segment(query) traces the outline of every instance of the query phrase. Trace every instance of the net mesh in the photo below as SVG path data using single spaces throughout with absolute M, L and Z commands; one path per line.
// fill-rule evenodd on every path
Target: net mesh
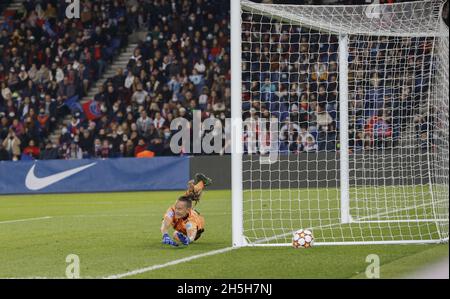
M 242 68 L 244 137 L 243 177 L 244 181 L 243 208 L 244 235 L 251 244 L 285 244 L 290 243 L 292 232 L 301 228 L 311 228 L 318 243 L 441 240 L 448 237 L 448 29 L 440 18 L 441 1 L 428 1 L 386 5 L 352 6 L 302 6 L 257 4 L 242 0 Z M 339 138 L 341 134 L 339 108 L 339 35 L 348 35 L 348 116 L 350 189 L 348 194 L 351 223 L 341 224 L 341 214 Z M 278 160 L 269 163 L 260 157 L 276 151 Z M 268 123 L 272 120 L 279 124 L 274 128 Z

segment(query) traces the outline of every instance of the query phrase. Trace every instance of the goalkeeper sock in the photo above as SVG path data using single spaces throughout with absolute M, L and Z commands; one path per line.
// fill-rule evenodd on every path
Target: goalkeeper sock
M 211 184 L 213 180 L 207 177 L 203 174 L 201 173 L 197 173 L 195 176 L 195 178 L 194 183 L 196 184 L 201 181 L 202 183 L 203 181 L 204 186 L 207 186 Z

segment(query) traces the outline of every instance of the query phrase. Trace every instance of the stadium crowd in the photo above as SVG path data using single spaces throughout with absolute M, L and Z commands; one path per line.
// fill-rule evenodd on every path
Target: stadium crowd
M 127 35 L 132 31 L 127 21 L 130 16 L 122 0 L 83 1 L 80 19 L 70 19 L 65 16 L 66 1 L 54 0 L 31 1 L 26 0 L 21 11 L 4 11 L 4 22 L 0 24 L 0 82 L 1 86 L 0 105 L 0 143 L 3 158 L 15 160 L 25 158 L 47 158 L 46 149 L 51 147 L 59 148 L 59 144 L 49 144 L 48 137 L 65 115 L 70 113 L 69 103 L 76 101 L 87 93 L 90 84 L 101 76 L 106 66 L 121 47 L 127 44 Z
M 191 118 L 193 109 L 201 109 L 205 118 L 211 115 L 224 118 L 229 115 L 230 100 L 229 79 L 229 9 L 220 1 L 168 1 L 120 0 L 82 1 L 81 20 L 70 20 L 64 17 L 65 8 L 64 1 L 26 1 L 24 13 L 9 16 L 8 21 L 1 24 L 0 47 L 0 81 L 1 85 L 0 108 L 0 159 L 65 159 L 123 157 L 134 157 L 143 151 L 158 155 L 170 154 L 167 143 L 170 137 L 169 122 L 176 117 Z M 106 64 L 110 63 L 116 51 L 126 43 L 127 35 L 134 30 L 147 27 L 150 33 L 135 51 L 125 70 L 118 69 L 116 76 L 108 79 L 104 87 L 94 98 L 99 108 L 94 116 L 81 108 L 78 100 L 86 94 L 90 84 L 101 76 Z M 68 125 L 63 125 L 59 142 L 52 142 L 48 139 L 49 133 L 58 127 L 66 115 L 71 115 L 72 119 Z
M 174 132 L 170 130 L 171 120 L 180 117 L 192 121 L 194 110 L 201 110 L 202 119 L 215 118 L 224 126 L 231 108 L 229 7 L 227 1 L 185 0 L 107 0 L 82 2 L 81 19 L 68 19 L 64 17 L 65 3 L 58 0 L 27 0 L 22 13 L 7 15 L 7 21 L 0 25 L 0 160 L 37 159 L 69 159 L 173 155 L 168 145 Z M 296 26 L 273 26 L 269 20 L 262 25 L 251 24 L 247 16 L 243 23 L 243 119 L 277 119 L 279 123 L 280 152 L 333 151 L 339 149 L 338 86 L 338 41 L 336 36 L 322 34 Z M 432 139 L 424 133 L 433 120 L 421 107 L 429 86 L 429 72 L 422 72 L 422 66 L 430 69 L 431 45 L 428 39 L 361 38 L 350 41 L 349 66 L 350 147 L 355 151 L 377 147 L 396 146 L 402 131 L 416 124 L 418 138 Z M 135 50 L 125 69 L 117 69 L 91 101 L 83 106 L 77 102 L 86 94 L 90 84 L 98 79 L 119 49 L 126 44 L 128 33 L 145 28 L 149 33 Z M 55 128 L 62 128 L 59 140 L 52 142 L 48 137 Z M 66 115 L 71 115 L 71 123 L 60 125 Z M 377 66 L 366 70 L 368 64 Z
M 337 36 L 294 25 L 276 25 L 269 19 L 252 19 L 252 15 L 245 15 L 243 25 L 243 59 L 244 119 L 267 120 L 274 117 L 281 123 L 279 132 L 280 152 L 333 151 L 339 149 L 339 112 L 338 55 L 339 40 Z M 418 140 L 427 147 L 432 142 L 433 112 L 426 109 L 430 81 L 435 65 L 431 64 L 433 47 L 432 38 L 412 38 L 353 36 L 349 42 L 349 140 L 352 151 L 399 146 L 401 133 L 412 127 L 416 128 L 414 140 Z M 256 133 L 251 127 L 244 136 L 249 139 Z M 254 152 L 258 149 L 248 147 L 247 152 Z M 259 142 L 267 142 L 267 137 L 263 136 Z

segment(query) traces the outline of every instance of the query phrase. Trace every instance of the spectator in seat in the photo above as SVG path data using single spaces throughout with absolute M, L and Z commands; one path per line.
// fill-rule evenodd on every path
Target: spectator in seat
M 324 106 L 319 104 L 318 103 L 315 114 L 316 118 L 316 122 L 319 130 L 322 130 L 323 127 L 328 127 L 333 121 L 333 119 L 327 111 L 326 111 Z
M 19 119 L 15 118 L 12 122 L 11 128 L 14 132 L 16 136 L 20 138 L 23 134 L 24 134 L 25 130 L 23 123 L 20 122 Z
M 101 158 L 108 158 L 112 157 L 112 148 L 107 139 L 105 139 L 104 141 L 103 139 L 101 150 Z
M 300 119 L 299 109 L 297 104 L 293 104 L 291 107 L 291 111 L 289 117 L 290 117 L 290 121 L 295 123 L 297 124 L 301 124 Z
M 290 121 L 289 118 L 287 118 L 284 125 L 282 127 L 280 131 L 280 137 L 279 137 L 282 142 L 286 142 L 288 143 L 293 142 L 297 140 L 298 133 L 300 132 L 300 128 L 298 124 L 295 123 Z
M 305 152 L 316 152 L 318 148 L 313 136 L 308 136 L 306 139 L 306 144 L 303 149 L 304 149 Z
M 171 155 L 172 152 L 170 146 L 170 142 L 172 135 L 172 134 L 169 127 L 166 127 L 163 132 L 163 140 L 164 148 L 163 155 Z
M 56 122 L 56 100 L 52 99 L 51 95 L 49 94 L 45 94 L 44 103 L 42 107 L 44 109 L 45 113 L 45 114 L 49 116 L 49 130 L 53 130 L 55 126 Z
M 60 153 L 57 144 L 48 142 L 45 146 L 45 150 L 41 151 L 40 159 L 43 160 L 49 160 L 60 159 Z
M 146 103 L 149 101 L 149 97 L 148 94 L 143 88 L 142 84 L 138 84 L 136 90 L 133 95 L 132 98 L 132 102 L 136 103 L 145 107 Z
M 121 68 L 117 68 L 116 70 L 116 74 L 112 79 L 113 86 L 124 86 L 125 78 L 125 77 L 123 73 L 123 69 Z
M 155 153 L 155 155 L 161 156 L 164 152 L 164 135 L 162 131 L 160 130 L 156 130 L 154 136 L 155 134 L 154 138 L 152 138 L 148 147 L 148 151 L 149 150 Z
M 111 112 L 112 110 L 113 105 L 118 99 L 118 93 L 115 88 L 114 85 L 110 82 L 109 81 L 107 88 L 107 89 L 104 100 L 106 101 L 104 103 L 106 107 L 108 112 Z
M 378 115 L 373 116 L 369 121 L 366 127 L 366 131 L 370 137 L 371 143 L 374 146 L 380 148 L 388 146 L 392 136 L 392 130 L 391 126 L 387 121 L 384 115 L 383 111 L 379 111 Z
M 34 159 L 39 159 L 40 155 L 40 151 L 39 147 L 37 147 L 34 140 L 30 140 L 28 146 L 23 150 L 23 154 L 27 155 Z
M 123 158 L 127 157 L 126 154 L 126 145 L 125 143 L 121 143 L 119 146 L 119 148 L 118 152 L 114 154 L 114 158 Z
M 135 81 L 135 77 L 131 71 L 128 71 L 127 76 L 125 78 L 124 87 L 127 89 L 131 89 Z
M 291 144 L 289 147 L 289 151 L 297 154 L 303 151 L 303 140 L 301 135 L 299 134 L 297 137 L 296 141 L 292 143 Z
M 70 133 L 74 135 L 78 135 L 81 125 L 80 115 L 78 111 L 77 114 L 71 116 L 71 120 L 67 128 L 69 132 Z
M 199 74 L 197 70 L 195 69 L 194 68 L 193 73 L 190 77 L 189 75 L 189 80 L 194 84 L 197 96 L 198 95 L 199 95 L 203 89 L 203 88 L 205 84 L 204 80 L 203 75 Z
M 165 124 L 166 120 L 162 117 L 160 112 L 156 112 L 155 114 L 155 118 L 153 122 L 154 125 L 156 129 L 161 129 Z
M 115 158 L 120 151 L 120 145 L 122 144 L 123 138 L 118 133 L 118 129 L 114 129 L 107 137 L 107 141 L 109 142 L 111 151 L 111 156 Z
M 150 134 L 150 129 L 152 122 L 152 120 L 147 116 L 147 112 L 144 110 L 142 111 L 141 112 L 141 117 L 137 120 L 136 124 L 139 135 L 145 137 L 143 138 L 148 138 Z
M 333 121 L 330 125 L 322 127 L 322 130 L 318 132 L 317 141 L 318 150 L 321 151 L 325 150 L 328 151 L 335 151 L 336 149 L 336 145 L 337 135 L 334 122 Z
M 6 138 L 9 133 L 9 121 L 7 117 L 3 116 L 2 118 L 1 116 L 0 125 L 0 140 L 2 140 L 2 141 Z M 3 115 L 4 115 L 4 113 L 2 114 Z M 1 111 L 0 113 L 1 114 Z
M 48 133 L 49 131 L 49 121 L 50 117 L 49 115 L 45 113 L 45 109 L 43 108 L 42 107 L 39 111 L 39 115 L 37 116 L 37 120 L 39 124 L 40 129 L 45 133 Z
M 134 156 L 137 157 L 139 153 L 143 152 L 143 151 L 147 150 L 147 145 L 144 139 L 142 138 L 140 138 L 137 145 L 136 146 L 134 152 Z
M 65 154 L 64 155 L 64 159 L 69 160 L 81 159 L 83 158 L 83 154 L 81 149 L 77 143 L 73 142 L 67 147 Z
M 125 144 L 125 157 L 135 157 L 135 148 L 133 143 L 132 140 L 127 140 Z
M 2 82 L 1 85 L 1 95 L 5 101 L 6 100 L 12 99 L 12 92 L 10 88 L 9 88 L 7 83 L 6 82 Z
M 94 142 L 93 155 L 94 158 L 101 158 L 102 143 L 101 142 L 100 138 L 95 138 Z
M 20 157 L 21 153 L 21 146 L 20 148 L 21 143 L 20 139 L 17 136 L 13 129 L 10 129 L 8 134 L 5 140 L 3 140 L 3 146 L 4 148 L 8 153 L 11 158 L 16 158 L 16 160 Z
M 82 150 L 83 154 L 84 157 L 88 157 L 93 156 L 94 151 L 93 153 L 92 145 L 94 141 L 94 137 L 92 135 L 90 130 L 88 129 L 84 129 L 80 136 L 79 145 Z
M 209 92 L 207 87 L 204 87 L 200 96 L 199 97 L 199 102 L 198 100 L 199 106 L 199 108 L 203 111 L 205 111 L 207 107 L 208 103 L 209 96 L 208 94 Z
M 308 137 L 312 137 L 314 139 L 313 135 L 311 134 L 305 126 L 300 126 L 300 130 L 298 135 L 300 136 L 300 141 L 301 139 L 302 144 L 301 148 L 303 149 L 306 145 Z
M 62 144 L 66 144 L 71 142 L 71 134 L 66 126 L 63 126 L 61 129 L 60 143 Z
M 31 102 L 31 101 L 30 97 L 25 97 L 23 102 L 20 104 L 19 109 L 18 115 L 20 119 L 24 119 L 28 114 L 31 109 L 35 109 L 36 108 Z

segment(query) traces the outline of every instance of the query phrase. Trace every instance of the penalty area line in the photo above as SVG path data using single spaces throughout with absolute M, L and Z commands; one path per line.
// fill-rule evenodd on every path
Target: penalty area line
M 238 248 L 232 247 L 228 247 L 216 250 L 215 250 L 200 254 L 187 257 L 162 264 L 156 265 L 151 266 L 131 271 L 124 273 L 103 277 L 106 279 L 118 279 L 126 277 L 144 273 L 163 268 L 183 263 L 205 257 L 224 253 Z
M 50 219 L 53 217 L 47 216 L 46 217 L 32 218 L 24 219 L 12 220 L 4 221 L 0 221 L 0 224 L 4 224 L 13 223 L 21 222 L 34 221 L 39 220 Z

